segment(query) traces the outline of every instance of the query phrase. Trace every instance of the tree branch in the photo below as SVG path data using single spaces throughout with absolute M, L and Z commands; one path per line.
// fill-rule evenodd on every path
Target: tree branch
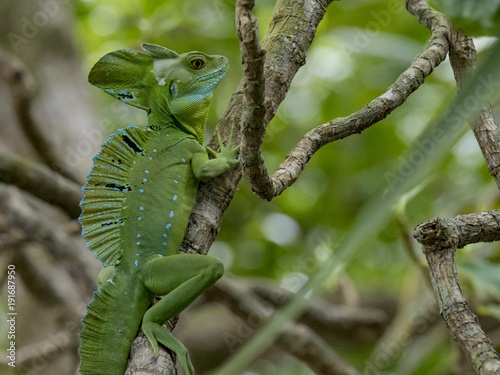
M 24 64 L 6 52 L 0 51 L 0 77 L 9 85 L 13 100 L 14 110 L 19 120 L 19 122 L 26 137 L 46 165 L 56 170 L 69 180 L 74 181 L 78 181 L 65 164 L 61 162 L 60 157 L 55 154 L 53 143 L 44 133 L 32 114 L 32 102 L 36 95 L 36 84 L 34 79 Z
M 496 211 L 489 211 L 476 214 L 461 215 L 451 219 L 434 219 L 415 228 L 414 235 L 421 244 L 429 265 L 434 292 L 438 301 L 442 316 L 453 337 L 460 345 L 478 374 L 500 374 L 500 359 L 489 339 L 482 330 L 475 315 L 471 311 L 461 292 L 457 277 L 457 272 L 454 260 L 454 254 L 457 248 L 461 248 L 470 243 L 496 241 L 500 239 L 500 213 Z M 478 112 L 477 117 L 470 124 L 486 161 L 489 171 L 500 189 L 500 144 L 497 126 L 494 121 L 489 103 L 482 108 L 477 108 Z M 464 88 L 476 70 L 476 53 L 473 40 L 450 24 L 449 40 L 450 44 L 450 60 L 459 92 Z M 489 95 L 488 87 L 484 87 L 484 92 L 474 91 L 480 104 Z M 424 13 L 415 11 L 419 18 Z M 423 1 L 414 1 L 417 5 Z
M 261 195 L 273 188 L 271 179 L 266 169 L 263 157 L 259 150 L 263 142 L 265 131 L 265 117 L 266 113 L 265 100 L 265 84 L 264 67 L 265 51 L 261 49 L 259 41 L 258 22 L 252 12 L 255 2 L 254 0 L 238 0 L 236 4 L 236 17 L 238 34 L 244 69 L 244 86 L 242 144 L 240 157 L 244 173 L 252 184 L 252 188 L 257 195 Z
M 243 136 L 241 161 L 253 189 L 259 196 L 264 198 L 268 196 L 268 191 L 275 190 L 274 184 L 267 171 L 260 150 L 266 128 L 289 89 L 292 80 L 298 70 L 305 62 L 305 55 L 315 35 L 316 29 L 324 14 L 331 0 L 306 0 L 302 1 L 282 0 L 277 2 L 267 35 L 262 40 L 262 47 L 267 51 L 263 76 L 262 71 L 263 55 L 257 39 L 258 31 L 258 24 L 252 13 L 253 1 L 239 1 L 238 18 L 240 45 L 245 66 L 245 75 L 237 91 L 243 94 L 246 99 L 240 99 L 240 103 L 244 102 L 243 119 Z M 262 96 L 263 89 L 265 94 L 263 100 Z
M 396 217 L 396 223 L 399 227 L 401 231 L 401 236 L 407 253 L 412 263 L 418 268 L 422 275 L 428 287 L 432 288 L 431 280 L 428 271 L 427 267 L 423 261 L 417 256 L 417 252 L 416 247 L 412 238 L 411 227 L 410 229 L 409 224 L 408 217 L 403 213 L 398 213 Z
M 382 331 L 388 323 L 388 316 L 384 311 L 376 308 L 363 307 L 359 306 L 335 305 L 319 298 L 311 301 L 305 310 L 301 319 L 305 322 L 311 322 L 315 325 L 319 325 L 344 331 L 348 331 L 350 336 L 358 335 L 360 330 L 366 331 L 367 327 L 378 331 Z M 277 287 L 261 280 L 256 281 L 252 281 L 249 287 L 251 292 L 263 300 L 271 303 L 276 307 L 280 308 L 287 304 L 295 295 L 295 294 L 285 289 Z
M 341 358 L 337 355 L 323 339 L 308 327 L 301 323 L 291 323 L 286 326 L 276 343 L 281 348 L 305 363 L 318 374 L 329 375 L 355 375 L 359 373 L 356 370 L 343 362 Z M 230 309 L 231 311 L 242 318 L 244 322 L 252 322 L 251 326 L 255 327 L 256 322 L 261 326 L 271 316 L 274 310 L 269 304 L 263 301 L 247 287 L 233 280 L 230 281 L 223 277 L 211 288 L 206 291 L 211 298 L 220 302 Z
M 443 318 L 454 339 L 459 343 L 478 374 L 483 375 L 500 374 L 500 357 L 494 348 L 491 342 L 479 325 L 477 318 L 470 310 L 467 303 L 462 294 L 457 277 L 457 271 L 454 259 L 455 250 L 471 243 L 496 241 L 500 239 L 500 211 L 488 211 L 475 214 L 461 215 L 451 219 L 433 219 L 416 227 L 413 235 L 421 244 L 429 265 L 433 287 L 440 309 Z
M 470 122 L 471 127 L 485 159 L 490 173 L 493 177 L 498 187 L 500 188 L 500 140 L 498 128 L 495 123 L 490 105 L 488 104 L 480 110 L 476 119 Z M 476 52 L 473 39 L 462 32 L 453 26 L 451 26 L 450 39 L 450 62 L 453 69 L 459 92 L 464 87 L 468 80 L 477 69 L 476 58 Z M 485 92 L 475 91 L 477 96 L 487 96 L 492 92 L 488 92 L 488 88 L 484 87 Z
M 422 24 L 431 29 L 431 35 L 427 48 L 415 58 L 410 67 L 400 75 L 394 84 L 390 86 L 386 92 L 369 103 L 363 108 L 347 117 L 334 119 L 313 129 L 306 134 L 292 150 L 283 163 L 279 165 L 275 173 L 270 176 L 266 176 L 265 166 L 252 166 L 252 171 L 260 171 L 260 173 L 247 175 L 251 182 L 253 190 L 262 198 L 269 200 L 277 196 L 295 182 L 305 165 L 316 151 L 327 144 L 354 134 L 359 133 L 388 116 L 392 111 L 404 103 L 411 93 L 415 91 L 433 71 L 445 58 L 449 48 L 448 39 L 448 22 L 444 16 L 430 7 L 427 1 L 408 1 L 407 6 L 410 12 L 416 16 Z M 260 155 L 260 147 L 252 145 L 246 148 L 255 154 L 250 159 L 260 163 L 264 160 Z M 265 120 L 270 120 L 269 105 Z M 243 149 L 247 141 L 243 139 Z M 264 186 L 257 186 L 262 182 Z M 270 80 L 266 78 L 266 83 Z M 270 98 L 267 94 L 265 98 Z
M 174 354 L 166 350 L 163 346 L 159 345 L 159 355 L 155 358 L 149 341 L 145 335 L 142 332 L 134 341 L 132 345 L 130 358 L 125 375 L 176 375 L 175 358 Z
M 266 85 L 265 90 L 266 115 L 264 123 L 268 124 L 287 93 L 294 75 L 305 62 L 305 55 L 314 37 L 317 26 L 322 19 L 331 0 L 277 0 L 275 10 L 266 35 L 262 40 L 262 48 L 266 50 L 266 57 L 264 71 Z M 186 252 L 206 254 L 218 233 L 224 213 L 233 197 L 242 174 L 241 166 L 206 183 L 201 184 L 198 190 L 197 201 L 191 215 L 187 231 L 181 247 L 181 252 Z M 243 109 L 244 85 L 245 78 L 243 77 L 218 125 L 225 141 L 234 120 L 242 117 Z M 217 139 L 214 135 L 209 144 L 215 151 L 218 146 Z M 240 132 L 235 135 L 235 142 L 240 142 Z
M 14 187 L 2 184 L 0 184 L 0 212 L 5 213 L 9 225 L 18 230 L 23 234 L 23 239 L 41 244 L 48 250 L 50 255 L 76 279 L 80 281 L 79 285 L 82 289 L 83 293 L 93 290 L 95 286 L 95 282 L 94 278 L 89 271 L 89 267 L 83 267 L 89 263 L 87 259 L 75 245 L 74 241 L 58 226 L 53 224 L 57 221 L 52 220 L 44 207 L 40 207 L 41 202 L 33 201 L 27 201 L 20 191 Z
M 11 156 L 5 153 L 0 153 L 0 182 L 2 182 L 14 185 L 47 202 L 63 209 L 71 218 L 76 219 L 79 215 L 81 211 L 79 203 L 83 195 L 80 185 L 72 181 L 65 178 L 41 164 L 23 158 Z

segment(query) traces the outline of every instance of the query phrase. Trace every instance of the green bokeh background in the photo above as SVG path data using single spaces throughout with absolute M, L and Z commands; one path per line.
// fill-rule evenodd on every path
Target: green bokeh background
M 290 272 L 311 272 L 321 255 L 314 252 L 317 245 L 327 240 L 333 242 L 349 229 L 357 211 L 379 186 L 388 184 L 387 170 L 398 165 L 402 154 L 432 118 L 439 115 L 454 96 L 456 90 L 451 69 L 446 60 L 405 103 L 386 119 L 362 133 L 326 146 L 315 155 L 295 184 L 271 203 L 261 201 L 251 193 L 248 183 L 243 180 L 225 217 L 222 230 L 211 254 L 224 258 L 231 273 L 242 276 L 263 276 L 281 280 Z M 307 62 L 294 79 L 291 90 L 269 126 L 263 148 L 268 170 L 273 171 L 303 134 L 315 126 L 337 117 L 347 116 L 384 92 L 411 63 L 414 57 L 425 48 L 430 33 L 409 14 L 400 1 L 363 1 L 358 3 L 334 2 L 320 25 L 315 39 L 307 55 Z M 79 40 L 87 70 L 103 55 L 112 50 L 125 47 L 138 48 L 141 42 L 158 43 L 179 52 L 195 50 L 226 55 L 230 61 L 231 70 L 215 92 L 208 127 L 209 134 L 241 78 L 242 69 L 234 22 L 234 2 L 221 0 L 173 2 L 96 0 L 76 2 L 75 36 Z M 473 136 L 470 131 L 450 153 L 446 162 L 434 176 L 430 176 L 422 190 L 408 205 L 405 212 L 412 227 L 437 215 L 446 216 L 497 208 L 498 194 Z M 399 285 L 395 278 L 401 278 L 409 266 L 398 227 L 393 223 L 378 237 L 377 246 L 361 257 L 348 272 L 360 288 L 386 289 L 395 293 Z M 263 36 L 271 18 L 274 1 L 257 1 L 255 10 Z M 142 111 L 134 111 L 135 117 L 116 116 L 111 130 L 128 125 L 144 124 L 146 120 Z M 103 114 L 109 117 L 109 105 L 114 101 L 97 90 L 92 90 Z M 483 257 L 497 254 L 494 245 L 492 249 L 462 256 Z M 489 40 L 483 37 L 476 42 L 480 57 Z
M 407 101 L 387 118 L 362 133 L 328 145 L 315 154 L 295 184 L 271 202 L 262 201 L 252 193 L 248 183 L 243 180 L 224 218 L 220 234 L 209 253 L 225 262 L 228 275 L 239 277 L 266 277 L 292 290 L 297 289 L 330 253 L 319 245 L 329 243 L 331 250 L 349 230 L 358 211 L 373 195 L 376 190 L 389 184 L 387 172 L 398 165 L 405 151 L 432 119 L 440 115 L 454 97 L 457 88 L 447 59 Z M 411 63 L 415 56 L 425 48 L 430 32 L 405 10 L 403 0 L 333 1 L 307 55 L 307 63 L 297 74 L 288 95 L 270 124 L 264 142 L 263 151 L 268 169 L 272 172 L 307 131 L 334 118 L 347 116 L 383 93 Z M 242 69 L 234 18 L 234 1 L 224 0 L 195 1 L 111 0 L 70 1 L 75 14 L 73 32 L 86 72 L 104 54 L 120 48 L 138 48 L 142 42 L 157 43 L 181 53 L 193 50 L 225 55 L 230 60 L 230 70 L 215 92 L 207 130 L 210 135 L 218 117 L 222 114 L 241 77 Z M 450 152 L 445 162 L 421 184 L 421 189 L 407 204 L 402 214 L 406 217 L 409 232 L 418 224 L 437 216 L 445 217 L 499 208 L 498 190 L 489 174 L 476 142 L 470 130 Z M 408 300 L 418 300 L 414 285 L 423 284 L 421 275 L 409 258 L 395 217 L 349 267 L 343 276 L 356 289 L 362 305 L 377 305 L 376 299 L 403 304 Z M 458 251 L 457 258 L 464 292 L 484 315 L 500 316 L 500 279 L 497 275 L 500 249 L 497 244 L 480 244 Z M 406 374 L 450 374 L 456 352 L 449 336 L 432 337 L 432 331 L 426 340 L 414 344 L 424 348 L 434 342 L 433 350 L 423 350 L 419 360 Z M 129 108 L 89 86 L 102 121 L 101 129 L 109 134 L 128 125 L 145 125 L 146 117 L 143 111 Z M 310 370 L 290 358 L 284 358 L 276 365 L 261 360 L 253 370 L 262 374 L 309 374 Z M 476 40 L 479 61 L 491 42 L 491 38 L 478 35 L 486 30 L 494 29 L 495 17 L 474 16 Z M 340 345 L 337 350 L 359 368 L 364 368 L 372 346 L 363 348 Z M 255 10 L 262 36 L 266 32 L 275 2 L 268 0 L 257 0 Z M 336 290 L 331 290 L 325 297 L 342 302 Z M 499 94 L 492 101 L 492 107 L 498 119 Z M 435 4 L 448 12 L 447 0 Z M 464 11 L 459 16 L 467 19 L 468 13 Z

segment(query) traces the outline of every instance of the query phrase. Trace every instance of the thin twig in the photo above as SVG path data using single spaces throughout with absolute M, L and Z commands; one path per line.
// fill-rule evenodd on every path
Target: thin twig
M 365 365 L 364 374 L 368 374 L 375 373 L 375 368 L 379 374 L 393 367 L 398 360 L 411 350 L 410 347 L 414 344 L 418 337 L 423 337 L 434 327 L 438 317 L 437 304 L 429 297 L 418 300 L 409 308 L 405 309 L 400 305 L 400 311 L 393 320 L 380 339 L 371 353 Z
M 411 235 L 411 230 L 408 224 L 408 217 L 403 213 L 399 213 L 396 217 L 396 222 L 399 227 L 401 231 L 402 237 L 404 243 L 404 247 L 412 262 L 420 271 L 428 287 L 432 289 L 432 285 L 430 277 L 427 266 L 421 260 L 418 256 L 414 245 L 414 241 Z

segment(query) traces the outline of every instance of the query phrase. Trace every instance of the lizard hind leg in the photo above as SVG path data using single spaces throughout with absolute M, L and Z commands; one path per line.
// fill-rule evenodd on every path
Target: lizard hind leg
M 189 305 L 205 290 L 221 277 L 223 273 L 223 266 L 221 262 L 212 257 L 194 254 L 178 254 L 155 259 L 148 266 L 143 278 L 144 285 L 154 294 L 163 295 L 162 299 L 148 310 L 143 319 L 142 328 L 152 345 L 155 355 L 158 355 L 158 342 L 176 353 L 185 375 L 194 375 L 194 370 L 188 353 L 184 345 L 161 326 L 166 322 L 177 315 Z

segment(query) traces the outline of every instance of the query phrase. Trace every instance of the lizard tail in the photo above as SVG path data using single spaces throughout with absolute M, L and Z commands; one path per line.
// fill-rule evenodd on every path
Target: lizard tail
M 136 336 L 144 313 L 148 307 L 149 302 L 139 297 L 140 293 L 133 293 L 133 287 L 129 289 L 127 293 L 128 297 L 124 299 L 124 288 L 117 288 L 110 281 L 99 290 L 94 293 L 93 301 L 88 305 L 87 314 L 82 320 L 83 328 L 80 334 L 80 365 L 79 370 L 81 375 L 121 375 L 125 373 L 131 345 Z

